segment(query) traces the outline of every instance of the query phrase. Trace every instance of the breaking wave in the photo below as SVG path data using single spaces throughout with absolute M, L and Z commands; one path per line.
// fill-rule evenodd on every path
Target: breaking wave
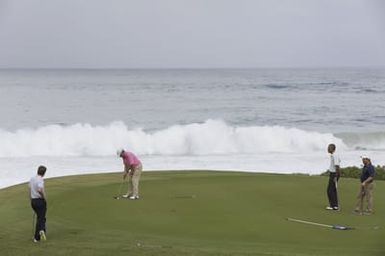
M 60 156 L 108 156 L 114 154 L 118 148 L 125 148 L 143 155 L 212 155 L 253 154 L 275 152 L 290 153 L 324 151 L 328 143 L 335 143 L 341 148 L 347 148 L 343 141 L 329 133 L 312 132 L 299 129 L 279 126 L 261 126 L 241 127 L 231 126 L 220 120 L 208 120 L 203 123 L 194 123 L 186 125 L 175 125 L 162 130 L 149 132 L 140 128 L 130 129 L 121 120 L 105 126 L 93 126 L 89 124 L 59 125 L 51 125 L 33 129 L 21 129 L 14 131 L 0 130 L 0 157 Z
M 356 149 L 359 150 L 366 150 L 385 151 L 385 132 L 369 132 L 365 133 L 344 133 L 338 134 L 338 137 L 342 138 L 346 145 L 350 148 Z

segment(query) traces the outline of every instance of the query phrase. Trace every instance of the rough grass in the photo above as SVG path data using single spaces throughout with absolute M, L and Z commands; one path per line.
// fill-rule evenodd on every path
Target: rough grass
M 358 178 L 360 177 L 362 172 L 362 168 L 354 166 L 349 166 L 340 169 L 341 173 L 341 177 L 350 178 Z M 385 180 L 385 166 L 382 166 L 378 165 L 374 167 L 375 169 L 375 180 Z M 321 174 L 323 176 L 329 176 L 329 171 L 327 171 Z
M 32 243 L 32 212 L 30 208 L 25 184 L 0 190 L 0 255 L 7 255 L 205 255 L 361 255 L 385 255 L 385 246 L 382 240 L 385 235 L 385 228 L 383 220 L 385 194 L 383 181 L 378 181 L 375 190 L 375 214 L 371 216 L 356 216 L 351 213 L 358 188 L 358 181 L 353 179 L 342 179 L 339 184 L 340 196 L 342 208 L 341 212 L 330 212 L 325 210 L 327 177 L 296 175 L 279 175 L 227 172 L 183 171 L 185 172 L 144 172 L 141 182 L 141 199 L 134 201 L 125 199 L 117 200 L 112 199 L 119 189 L 121 174 L 110 174 L 75 176 L 45 180 L 48 194 L 47 234 L 48 241 L 36 244 Z M 287 217 L 295 218 L 329 224 L 336 224 L 358 227 L 354 230 L 341 231 L 286 221 Z

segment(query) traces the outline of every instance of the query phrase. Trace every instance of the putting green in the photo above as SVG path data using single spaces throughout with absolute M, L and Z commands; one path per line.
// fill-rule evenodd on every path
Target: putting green
M 184 172 L 144 172 L 141 181 L 141 200 L 113 199 L 119 189 L 121 174 L 108 174 L 73 176 L 46 180 L 46 189 L 48 193 L 47 234 L 48 241 L 36 244 L 31 242 L 32 232 L 32 210 L 30 209 L 26 184 L 16 186 L 0 190 L 0 255 L 187 255 L 366 255 L 385 255 L 385 244 L 381 241 L 385 237 L 384 214 L 385 182 L 377 181 L 374 196 L 376 214 L 369 216 L 356 216 L 351 213 L 359 183 L 354 179 L 342 179 L 339 184 L 340 197 L 342 208 L 340 212 L 325 211 L 327 177 L 298 175 L 282 175 L 224 172 L 182 171 Z M 357 227 L 355 230 L 341 231 L 287 221 L 287 217 L 327 224 L 335 224 Z

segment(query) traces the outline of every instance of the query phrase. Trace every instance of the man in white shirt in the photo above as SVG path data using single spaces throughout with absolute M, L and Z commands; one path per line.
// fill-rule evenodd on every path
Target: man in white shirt
M 341 162 L 339 157 L 335 155 L 335 152 L 336 148 L 335 144 L 329 144 L 328 147 L 328 152 L 330 155 L 329 179 L 327 190 L 327 194 L 329 202 L 329 206 L 326 207 L 327 210 L 339 210 L 338 198 L 337 191 L 337 185 L 340 175 L 340 162 Z
M 37 171 L 37 175 L 31 178 L 29 184 L 29 194 L 31 201 L 31 205 L 36 215 L 36 222 L 35 233 L 33 239 L 34 242 L 42 241 L 46 241 L 46 229 L 45 225 L 46 221 L 46 210 L 47 212 L 46 196 L 44 188 L 44 182 L 43 178 L 45 174 L 47 168 L 44 166 L 39 166 Z

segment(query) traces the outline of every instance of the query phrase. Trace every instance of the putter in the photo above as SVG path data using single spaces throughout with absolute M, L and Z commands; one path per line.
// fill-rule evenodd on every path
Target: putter
M 35 229 L 35 220 L 36 216 L 34 211 L 33 213 L 32 224 L 32 237 L 35 238 L 35 231 L 34 233 Z
M 119 190 L 117 196 L 112 197 L 115 199 L 120 199 L 121 197 L 121 193 L 124 181 L 123 179 L 122 182 L 121 182 Z
M 335 179 L 336 194 L 337 200 L 338 210 L 341 210 L 340 203 L 338 199 L 338 181 L 339 180 Z
M 356 212 L 356 210 L 354 210 L 354 213 L 362 214 L 363 212 L 363 206 L 365 195 L 365 187 L 363 186 L 361 186 L 360 196 L 359 200 L 360 198 L 360 208 L 359 212 Z
M 361 197 L 364 198 L 366 194 L 365 189 L 365 188 L 363 185 L 361 188 Z
M 355 228 L 349 227 L 348 227 L 340 225 L 331 225 L 319 223 L 307 221 L 291 218 L 286 218 L 288 221 L 300 223 L 311 225 L 325 227 L 334 229 L 339 230 L 350 230 Z

